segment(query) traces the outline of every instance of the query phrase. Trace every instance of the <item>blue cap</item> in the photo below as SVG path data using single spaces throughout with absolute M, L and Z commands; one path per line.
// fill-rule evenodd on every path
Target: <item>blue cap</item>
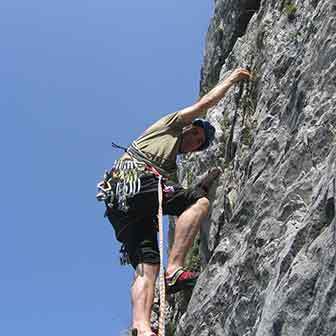
M 192 123 L 192 125 L 196 126 L 201 127 L 204 129 L 205 136 L 205 140 L 204 144 L 197 150 L 203 150 L 207 148 L 214 139 L 215 135 L 215 129 L 207 120 L 201 119 L 195 119 Z

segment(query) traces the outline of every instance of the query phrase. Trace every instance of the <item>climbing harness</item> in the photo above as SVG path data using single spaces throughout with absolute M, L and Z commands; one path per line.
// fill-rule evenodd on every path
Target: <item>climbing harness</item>
M 110 172 L 106 171 L 105 170 L 104 179 L 97 184 L 98 191 L 96 197 L 98 201 L 104 201 L 108 207 L 113 208 L 115 204 L 117 204 L 117 208 L 123 212 L 127 212 L 129 208 L 126 200 L 133 197 L 140 192 L 141 186 L 141 177 L 145 174 L 146 168 L 145 164 L 136 160 L 126 159 L 128 160 L 116 160 Z
M 163 216 L 162 205 L 163 199 L 162 180 L 162 176 L 159 176 L 158 183 L 158 199 L 159 203 L 158 214 L 159 236 L 160 265 L 159 285 L 160 297 L 160 307 L 159 312 L 160 310 L 159 321 L 159 327 L 158 336 L 165 336 L 165 321 L 166 303 L 166 299 L 165 294 L 166 296 L 165 285 L 165 272 L 163 264 L 163 247 L 164 249 L 163 240 L 163 222 L 162 218 Z
M 115 149 L 121 149 L 130 155 L 130 158 L 116 160 L 111 170 L 104 173 L 104 179 L 97 184 L 98 191 L 96 197 L 98 201 L 104 201 L 108 207 L 113 208 L 116 204 L 118 209 L 124 212 L 128 211 L 129 207 L 126 200 L 133 197 L 140 192 L 141 186 L 141 177 L 145 175 L 154 173 L 157 177 L 160 173 L 141 157 L 134 156 L 133 153 L 129 152 L 129 148 L 124 147 L 112 142 L 112 147 Z

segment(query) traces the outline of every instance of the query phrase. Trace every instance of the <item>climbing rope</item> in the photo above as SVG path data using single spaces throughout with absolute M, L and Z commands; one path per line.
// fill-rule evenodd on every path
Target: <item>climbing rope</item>
M 159 327 L 158 336 L 165 336 L 165 313 L 166 309 L 165 305 L 166 301 L 165 292 L 165 276 L 163 260 L 163 247 L 164 249 L 163 240 L 163 224 L 162 217 L 163 219 L 162 208 L 163 193 L 162 188 L 162 176 L 159 176 L 158 185 L 158 199 L 159 203 L 158 212 L 159 239 L 160 261 L 159 289 L 160 291 L 160 304 L 159 313 L 160 311 L 159 320 Z

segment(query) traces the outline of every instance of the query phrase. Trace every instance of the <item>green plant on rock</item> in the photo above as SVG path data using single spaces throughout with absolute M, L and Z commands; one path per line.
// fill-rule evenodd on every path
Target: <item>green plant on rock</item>
M 222 167 L 224 171 L 226 171 L 230 168 L 230 164 L 232 164 L 228 161 L 224 161 L 222 165 L 220 166 Z
M 287 1 L 284 8 L 284 12 L 287 16 L 289 20 L 293 20 L 296 16 L 297 12 L 298 9 L 296 5 L 290 1 Z
M 219 142 L 218 149 L 220 154 L 218 155 L 216 159 L 218 159 L 217 165 L 221 165 L 219 161 L 221 158 L 225 156 L 224 153 L 225 155 L 226 146 L 227 136 L 224 132 L 220 138 L 219 137 Z
M 228 137 L 228 133 L 230 126 L 230 122 L 229 117 L 227 113 L 225 115 L 223 112 L 223 118 L 222 118 L 218 121 L 222 132 L 221 138 L 220 136 L 219 140 L 221 145 L 220 146 L 220 147 L 224 146 L 223 149 L 225 149 L 225 145 L 227 141 Z
M 199 236 L 194 242 L 186 257 L 186 259 L 185 264 L 187 268 L 193 271 L 200 271 L 201 267 L 200 257 L 199 252 L 199 247 L 200 241 Z
M 218 25 L 217 25 L 216 29 L 217 33 L 218 31 L 223 32 L 224 32 L 224 25 L 222 20 L 221 19 Z
M 301 32 L 300 32 L 296 31 L 298 32 L 293 32 L 289 33 L 289 36 L 291 40 L 297 41 L 298 38 L 302 36 Z
M 228 113 L 223 113 L 223 117 L 219 122 L 220 126 L 222 131 L 225 132 L 225 130 L 229 129 L 230 123 L 230 122 L 229 118 Z
M 336 131 L 332 124 L 330 122 L 329 124 L 329 130 L 331 131 L 332 135 L 332 139 L 333 143 L 336 143 Z
M 247 122 L 251 124 L 252 122 L 252 117 L 255 113 L 257 104 L 257 88 L 256 88 L 258 77 L 258 73 L 255 69 L 250 69 L 251 76 L 251 80 L 246 87 L 246 88 L 241 98 L 240 103 L 240 107 L 242 111 L 242 116 L 241 127 L 244 127 Z
M 255 110 L 255 104 L 252 98 L 252 97 L 245 95 L 241 100 L 241 105 L 244 110 L 249 114 L 254 114 Z
M 166 325 L 165 332 L 166 336 L 174 336 L 176 331 L 176 326 L 172 321 L 168 321 L 168 323 Z
M 191 170 L 187 170 L 186 173 L 185 180 L 186 178 L 187 187 L 190 187 L 192 185 L 193 179 L 193 175 Z
M 241 136 L 241 141 L 244 145 L 249 146 L 252 144 L 253 140 L 253 136 L 251 128 L 247 126 L 246 126 L 242 129 Z
M 222 19 L 218 17 L 216 17 L 213 22 L 213 32 L 216 33 L 223 33 L 224 31 L 224 24 Z

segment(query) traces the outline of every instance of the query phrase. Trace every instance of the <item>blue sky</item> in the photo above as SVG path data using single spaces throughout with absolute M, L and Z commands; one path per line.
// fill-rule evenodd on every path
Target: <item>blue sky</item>
M 1 175 L 0 296 L 0 334 L 8 336 L 29 335 L 39 336 L 68 335 L 118 335 L 130 325 L 129 287 L 133 273 L 131 268 L 120 267 L 118 261 L 118 248 L 110 225 L 103 217 L 103 206 L 95 201 L 95 187 L 102 174 L 121 153 L 111 148 L 111 141 L 126 145 L 158 118 L 194 102 L 198 98 L 200 74 L 206 32 L 212 12 L 212 1 L 174 0 L 167 1 L 63 0 L 56 1 L 36 0 L 23 1 L 3 0 L 0 5 L 0 44 L 1 57 L 0 104 L 2 117 L 0 139 L 2 158 Z

